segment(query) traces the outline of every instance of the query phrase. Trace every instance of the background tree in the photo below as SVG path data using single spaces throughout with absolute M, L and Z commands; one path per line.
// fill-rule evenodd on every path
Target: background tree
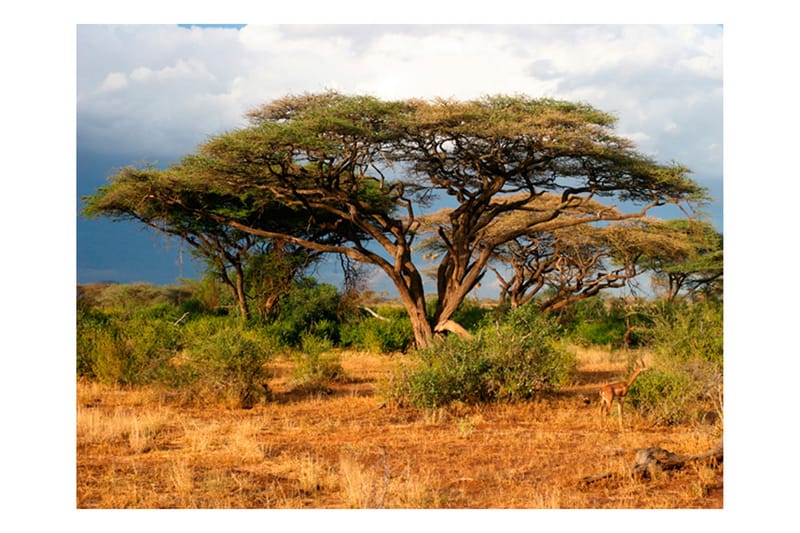
M 654 225 L 654 231 L 658 231 L 664 241 L 675 243 L 682 243 L 682 246 L 666 246 L 662 248 L 655 248 L 643 255 L 639 262 L 641 266 L 652 272 L 654 285 L 663 289 L 666 301 L 672 303 L 681 295 L 690 298 L 694 298 L 701 294 L 708 296 L 721 296 L 723 280 L 723 237 L 708 221 L 673 219 Z
M 582 217 L 601 211 L 616 212 L 615 208 L 590 199 L 578 206 L 566 209 L 551 230 L 548 224 L 536 225 L 534 231 L 511 240 L 496 248 L 488 267 L 497 277 L 500 288 L 499 300 L 508 302 L 513 309 L 538 297 L 537 306 L 544 311 L 557 310 L 574 301 L 596 295 L 605 289 L 622 287 L 641 272 L 636 263 L 643 254 L 653 254 L 676 248 L 685 254 L 689 247 L 684 241 L 669 238 L 661 232 L 651 230 L 652 225 L 658 221 L 650 218 L 630 221 L 614 222 L 599 226 L 580 223 Z M 559 203 L 561 198 L 552 194 L 544 194 L 532 203 L 528 210 L 508 213 L 494 220 L 491 232 L 504 232 L 512 228 L 527 227 L 530 219 L 536 219 Z M 430 258 L 438 258 L 445 250 L 441 240 L 431 236 L 422 246 Z M 444 209 L 432 215 L 423 217 L 423 227 L 433 226 L 449 216 L 451 209 Z M 571 219 L 579 223 L 574 226 L 566 223 Z
M 312 264 L 319 260 L 320 254 L 302 247 L 282 241 L 267 240 L 262 239 L 256 250 L 251 251 L 246 261 L 245 278 L 248 298 L 257 303 L 259 313 L 264 320 L 268 319 L 273 315 L 277 303 L 280 299 Z
M 127 167 L 120 170 L 114 175 L 110 184 L 100 188 L 95 195 L 85 198 L 84 215 L 89 217 L 108 216 L 117 220 L 134 220 L 166 234 L 177 236 L 192 247 L 192 252 L 206 263 L 208 269 L 231 290 L 243 319 L 247 320 L 251 315 L 249 301 L 254 298 L 260 301 L 260 311 L 268 313 L 277 298 L 288 290 L 288 282 L 296 277 L 299 271 L 316 259 L 317 254 L 280 240 L 272 241 L 231 227 L 209 217 L 197 216 L 198 206 L 213 204 L 217 210 L 223 210 L 245 219 L 261 218 L 263 223 L 282 224 L 286 227 L 297 222 L 276 207 L 278 222 L 268 221 L 265 214 L 252 211 L 245 199 L 223 195 L 207 188 L 188 188 L 169 171 L 162 171 L 152 167 L 143 168 Z
M 395 286 L 412 322 L 417 346 L 427 346 L 437 332 L 460 329 L 451 319 L 459 304 L 481 279 L 496 248 L 545 226 L 554 231 L 563 220 L 563 227 L 644 217 L 652 206 L 704 199 L 703 190 L 687 176 L 689 170 L 679 165 L 660 165 L 634 150 L 631 141 L 613 134 L 614 117 L 583 104 L 515 96 L 494 96 L 464 102 L 448 100 L 387 102 L 367 96 L 348 96 L 330 92 L 316 95 L 289 96 L 267 104 L 250 113 L 251 126 L 214 137 L 170 171 L 183 182 L 177 192 L 209 187 L 229 198 L 243 198 L 252 210 L 242 213 L 211 202 L 191 207 L 195 216 L 211 220 L 257 236 L 280 239 L 321 252 L 338 253 L 381 268 Z M 436 200 L 456 206 L 435 230 L 445 249 L 437 267 L 437 297 L 435 309 L 428 315 L 422 273 L 412 252 L 421 234 L 418 216 Z M 498 232 L 492 229 L 493 221 L 506 214 L 526 211 L 549 191 L 561 199 L 522 225 Z M 251 212 L 266 213 L 275 208 L 292 212 L 322 233 L 315 236 L 297 230 L 301 227 L 275 228 L 263 217 L 241 216 Z M 565 212 L 601 196 L 637 206 L 631 213 L 607 208 L 575 219 L 562 216 Z M 337 240 L 320 238 L 335 235 Z

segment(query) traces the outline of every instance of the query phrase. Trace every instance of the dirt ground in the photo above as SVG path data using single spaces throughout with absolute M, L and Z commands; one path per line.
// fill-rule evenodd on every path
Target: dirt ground
M 711 450 L 721 442 L 721 420 L 711 425 L 655 427 L 629 409 L 625 413 L 622 430 L 615 415 L 602 421 L 595 398 L 598 385 L 624 377 L 625 362 L 620 354 L 582 351 L 575 382 L 564 389 L 529 402 L 475 406 L 457 405 L 437 410 L 423 410 L 386 404 L 379 390 L 402 357 L 349 352 L 341 354 L 348 381 L 333 385 L 330 392 L 310 394 L 291 389 L 289 361 L 273 364 L 272 400 L 246 410 L 212 406 L 181 406 L 157 389 L 128 390 L 79 381 L 77 401 L 77 508 L 268 508 L 321 509 L 325 508 L 598 509 L 616 508 L 719 509 L 723 507 L 722 464 L 692 463 L 682 470 L 655 473 L 647 480 L 631 473 L 638 448 L 660 447 L 681 455 L 695 455 Z M 593 483 L 583 483 L 586 477 L 608 472 L 614 475 Z

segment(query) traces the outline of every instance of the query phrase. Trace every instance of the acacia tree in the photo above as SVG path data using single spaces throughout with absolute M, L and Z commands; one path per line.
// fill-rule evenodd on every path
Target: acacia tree
M 418 347 L 427 346 L 437 332 L 460 329 L 451 319 L 459 304 L 481 279 L 495 250 L 509 241 L 530 234 L 546 224 L 554 230 L 563 219 L 562 227 L 644 217 L 649 209 L 666 203 L 702 200 L 704 191 L 687 177 L 688 170 L 681 165 L 660 165 L 636 151 L 629 140 L 613 134 L 614 118 L 587 105 L 521 96 L 492 96 L 469 101 L 437 100 L 382 101 L 376 98 L 328 93 L 284 97 L 250 112 L 251 126 L 212 138 L 174 169 L 186 188 L 215 187 L 233 197 L 247 198 L 254 208 L 266 211 L 276 203 L 307 219 L 307 223 L 339 238 L 337 242 L 314 239 L 295 230 L 280 231 L 255 219 L 246 219 L 211 204 L 196 206 L 194 214 L 254 235 L 283 239 L 316 251 L 344 254 L 354 260 L 379 266 L 394 284 L 410 318 Z M 436 200 L 456 205 L 445 220 L 433 229 L 445 248 L 437 268 L 437 304 L 430 316 L 427 311 L 422 272 L 412 251 L 422 231 L 418 216 Z M 506 214 L 531 211 L 531 206 L 548 192 L 558 195 L 559 201 L 518 227 L 492 232 L 493 221 Z M 632 213 L 605 208 L 575 219 L 561 216 L 567 211 L 602 196 L 638 205 Z
M 684 243 L 683 247 L 672 247 L 656 248 L 643 255 L 639 261 L 642 268 L 650 270 L 654 276 L 654 284 L 663 287 L 666 302 L 674 302 L 682 292 L 684 297 L 693 297 L 699 294 L 717 294 L 721 292 L 723 281 L 723 236 L 708 221 L 674 219 L 661 222 L 658 228 L 659 233 L 667 239 Z
M 539 296 L 535 303 L 542 311 L 555 311 L 575 301 L 593 296 L 607 289 L 623 287 L 640 273 L 636 263 L 644 252 L 655 247 L 681 243 L 666 243 L 660 236 L 649 232 L 646 223 L 636 221 L 600 226 L 583 225 L 573 228 L 561 228 L 553 232 L 541 231 L 512 240 L 498 249 L 489 268 L 496 274 L 501 290 L 501 299 L 507 301 L 514 308 L 532 301 Z
M 293 283 L 297 281 L 300 273 L 305 272 L 309 265 L 319 259 L 320 253 L 283 241 L 262 239 L 255 253 L 251 253 L 248 259 L 245 272 L 248 297 L 258 303 L 258 310 L 263 320 L 271 317 L 281 296 L 287 294 Z
M 230 289 L 237 303 L 242 319 L 247 320 L 251 314 L 249 301 L 254 299 L 260 302 L 261 313 L 268 313 L 278 298 L 288 290 L 289 283 L 303 269 L 316 259 L 318 253 L 281 241 L 272 241 L 231 227 L 209 217 L 196 216 L 198 206 L 213 204 L 218 211 L 235 213 L 237 217 L 253 219 L 259 217 L 241 198 L 227 197 L 211 190 L 201 188 L 188 189 L 169 172 L 150 167 L 143 168 L 127 167 L 120 170 L 113 176 L 111 184 L 100 187 L 96 194 L 85 198 L 84 215 L 91 218 L 107 216 L 117 220 L 133 220 L 164 233 L 176 236 L 191 246 L 192 252 L 206 263 L 210 271 Z M 284 217 L 281 223 L 284 228 L 297 221 Z

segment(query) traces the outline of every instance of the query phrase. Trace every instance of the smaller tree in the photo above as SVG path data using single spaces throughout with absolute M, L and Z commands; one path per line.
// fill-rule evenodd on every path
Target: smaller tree
M 250 198 L 221 193 L 206 183 L 201 175 L 195 177 L 195 188 L 187 188 L 179 166 L 161 170 L 148 166 L 144 168 L 125 167 L 111 177 L 111 183 L 100 188 L 94 195 L 84 198 L 83 215 L 92 218 L 108 216 L 115 220 L 134 220 L 160 232 L 178 237 L 191 246 L 192 253 L 203 260 L 210 271 L 230 289 L 238 305 L 242 319 L 247 320 L 251 314 L 249 302 L 254 298 L 259 301 L 261 311 L 268 313 L 277 298 L 286 291 L 299 271 L 318 258 L 320 253 L 288 243 L 284 240 L 273 240 L 242 231 L 222 223 L 214 217 L 200 215 L 204 206 L 214 205 L 218 211 L 275 228 L 292 229 L 314 234 L 315 230 L 306 224 L 288 209 L 274 205 L 268 215 L 263 204 L 256 205 Z
M 723 237 L 709 222 L 692 220 L 674 219 L 653 226 L 653 230 L 664 242 L 681 243 L 681 246 L 667 246 L 650 250 L 639 259 L 639 266 L 652 272 L 654 285 L 664 291 L 666 302 L 673 303 L 682 295 L 688 298 L 695 298 L 702 294 L 706 296 L 721 296 L 723 281 Z
M 257 308 L 260 315 L 265 320 L 272 317 L 277 303 L 283 295 L 287 294 L 291 287 L 308 267 L 320 257 L 320 253 L 282 241 L 264 240 L 247 258 L 245 272 L 245 283 L 248 298 L 257 303 Z
M 573 302 L 599 294 L 603 290 L 622 287 L 641 272 L 636 263 L 644 254 L 651 255 L 669 250 L 673 254 L 688 253 L 689 249 L 685 243 L 657 230 L 661 227 L 657 219 L 626 220 L 599 225 L 586 223 L 599 213 L 611 219 L 622 216 L 617 209 L 594 200 L 588 200 L 572 205 L 564 211 L 557 221 L 541 224 L 496 248 L 488 267 L 497 277 L 500 288 L 500 299 L 515 308 L 535 300 L 541 311 L 556 311 Z M 511 227 L 530 227 L 529 220 L 539 219 L 561 202 L 560 196 L 551 194 L 543 194 L 523 210 L 507 213 L 495 220 L 488 234 L 507 232 Z M 440 240 L 433 237 L 424 243 L 423 250 L 433 258 L 444 252 L 444 246 Z M 434 227 L 449 216 L 449 210 L 443 210 L 434 215 L 424 218 L 422 228 Z M 514 196 L 501 201 L 514 201 Z

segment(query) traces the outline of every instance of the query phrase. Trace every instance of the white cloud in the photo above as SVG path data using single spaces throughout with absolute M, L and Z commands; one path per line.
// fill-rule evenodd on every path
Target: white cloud
M 123 73 L 117 72 L 113 72 L 108 74 L 98 88 L 98 92 L 106 92 L 113 91 L 124 88 L 128 85 L 128 81 L 127 76 Z
M 706 176 L 721 177 L 722 97 L 722 30 L 715 26 L 641 25 L 494 26 L 381 25 L 249 26 L 240 30 L 142 26 L 78 26 L 78 122 L 80 143 L 108 150 L 123 149 L 134 157 L 172 151 L 179 157 L 209 135 L 244 124 L 243 113 L 261 102 L 290 93 L 313 92 L 331 88 L 386 98 L 435 97 L 471 98 L 492 93 L 520 93 L 584 101 L 619 116 L 619 130 L 629 133 L 643 151 L 667 160 L 687 158 L 683 163 Z

